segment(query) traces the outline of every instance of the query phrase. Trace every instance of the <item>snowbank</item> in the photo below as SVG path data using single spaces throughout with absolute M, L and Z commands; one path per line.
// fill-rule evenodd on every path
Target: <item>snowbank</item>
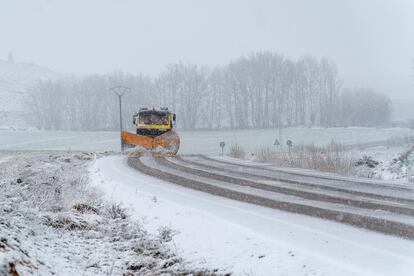
M 22 275 L 135 275 L 206 273 L 210 271 L 195 269 L 188 269 L 184 262 L 168 244 L 172 232 L 166 226 L 153 235 L 147 232 L 140 223 L 130 217 L 128 211 L 120 205 L 103 200 L 101 192 L 89 186 L 87 167 L 94 160 L 94 156 L 89 154 L 71 154 L 61 155 L 30 154 L 30 155 L 0 156 L 0 275 L 16 272 Z

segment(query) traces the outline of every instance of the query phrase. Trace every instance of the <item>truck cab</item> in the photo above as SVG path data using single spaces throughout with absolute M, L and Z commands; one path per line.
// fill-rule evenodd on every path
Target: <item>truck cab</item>
M 176 115 L 168 110 L 168 108 L 162 108 L 158 109 L 152 108 L 153 109 L 144 108 L 140 108 L 140 110 L 134 114 L 133 119 L 133 123 L 136 127 L 136 134 L 141 135 L 147 136 L 154 137 L 158 136 L 174 128 L 176 121 Z

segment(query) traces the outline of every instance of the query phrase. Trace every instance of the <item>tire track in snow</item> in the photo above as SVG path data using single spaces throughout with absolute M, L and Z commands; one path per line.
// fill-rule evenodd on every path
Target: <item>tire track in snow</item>
M 204 155 L 191 155 L 205 160 L 214 162 L 224 164 L 262 170 L 265 171 L 284 174 L 294 176 L 306 177 L 323 180 L 329 180 L 338 182 L 342 182 L 344 184 L 356 184 L 367 187 L 374 187 L 385 188 L 409 192 L 414 192 L 412 185 L 408 185 L 401 183 L 391 183 L 383 181 L 374 181 L 370 179 L 354 178 L 344 176 L 334 175 L 328 175 L 328 173 L 312 172 L 299 169 L 289 168 L 279 168 L 274 166 L 262 164 L 248 164 L 240 160 L 240 162 L 233 162 L 226 160 L 221 160 L 217 158 L 211 157 Z
M 288 195 L 297 196 L 302 198 L 346 205 L 361 208 L 376 210 L 381 210 L 393 212 L 401 214 L 414 216 L 414 205 L 408 205 L 396 204 L 392 202 L 364 197 L 357 197 L 351 194 L 329 193 L 319 190 L 315 191 L 311 191 L 289 186 L 285 184 L 274 182 L 272 185 L 263 183 L 258 180 L 248 180 L 238 177 L 233 174 L 231 175 L 218 173 L 217 170 L 204 170 L 188 166 L 177 164 L 173 158 L 169 159 L 155 159 L 160 165 L 183 171 L 189 173 L 217 180 L 231 183 L 243 186 L 256 188 L 272 192 L 280 193 Z
M 380 187 L 372 185 L 361 187 L 364 189 L 358 189 L 359 186 L 354 186 L 338 184 L 336 179 L 332 179 L 328 182 L 326 178 L 324 183 L 313 177 L 306 176 L 303 178 L 298 178 L 294 175 L 285 174 L 281 175 L 277 172 L 256 166 L 252 168 L 248 167 L 247 169 L 237 164 L 228 164 L 212 159 L 212 161 L 202 161 L 205 157 L 200 157 L 186 156 L 177 156 L 178 159 L 188 163 L 205 167 L 206 169 L 217 170 L 234 173 L 244 177 L 258 177 L 264 180 L 274 181 L 305 186 L 311 188 L 331 191 L 345 193 L 352 195 L 371 198 L 381 200 L 386 200 L 409 205 L 414 206 L 414 191 L 410 190 L 406 191 L 401 191 L 397 190 L 398 194 L 396 196 L 396 191 L 392 188 L 385 191 Z
M 414 240 L 414 225 L 367 216 L 333 210 L 290 202 L 278 201 L 271 199 L 215 186 L 210 184 L 170 173 L 162 170 L 162 165 L 158 168 L 151 167 L 144 164 L 140 158 L 136 157 L 128 157 L 128 165 L 148 175 L 182 186 L 214 195 L 271 208 L 320 218 L 351 225 L 357 227 L 395 236 Z

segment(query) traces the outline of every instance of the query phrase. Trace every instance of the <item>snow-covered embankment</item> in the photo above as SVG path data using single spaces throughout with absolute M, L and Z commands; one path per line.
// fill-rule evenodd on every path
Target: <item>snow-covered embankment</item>
M 93 189 L 89 184 L 88 168 L 94 161 L 94 154 L 67 154 L 61 155 L 29 154 L 13 156 L 0 156 L 0 275 L 136 275 L 143 275 L 209 272 L 205 270 L 195 269 L 188 269 L 183 259 L 178 256 L 173 248 L 168 245 L 172 234 L 169 228 L 164 227 L 153 233 L 147 232 L 138 221 L 130 217 L 128 211 L 118 204 L 104 199 L 100 189 Z

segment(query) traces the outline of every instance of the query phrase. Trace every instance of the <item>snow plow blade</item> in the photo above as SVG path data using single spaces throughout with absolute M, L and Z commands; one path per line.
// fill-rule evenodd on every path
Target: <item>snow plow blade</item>
M 121 134 L 122 146 L 124 151 L 130 154 L 134 155 L 134 154 L 138 155 L 148 153 L 150 153 L 156 156 L 172 156 L 176 155 L 179 149 L 180 143 L 180 139 L 178 135 L 175 131 L 171 130 L 155 137 L 144 136 L 124 131 Z

